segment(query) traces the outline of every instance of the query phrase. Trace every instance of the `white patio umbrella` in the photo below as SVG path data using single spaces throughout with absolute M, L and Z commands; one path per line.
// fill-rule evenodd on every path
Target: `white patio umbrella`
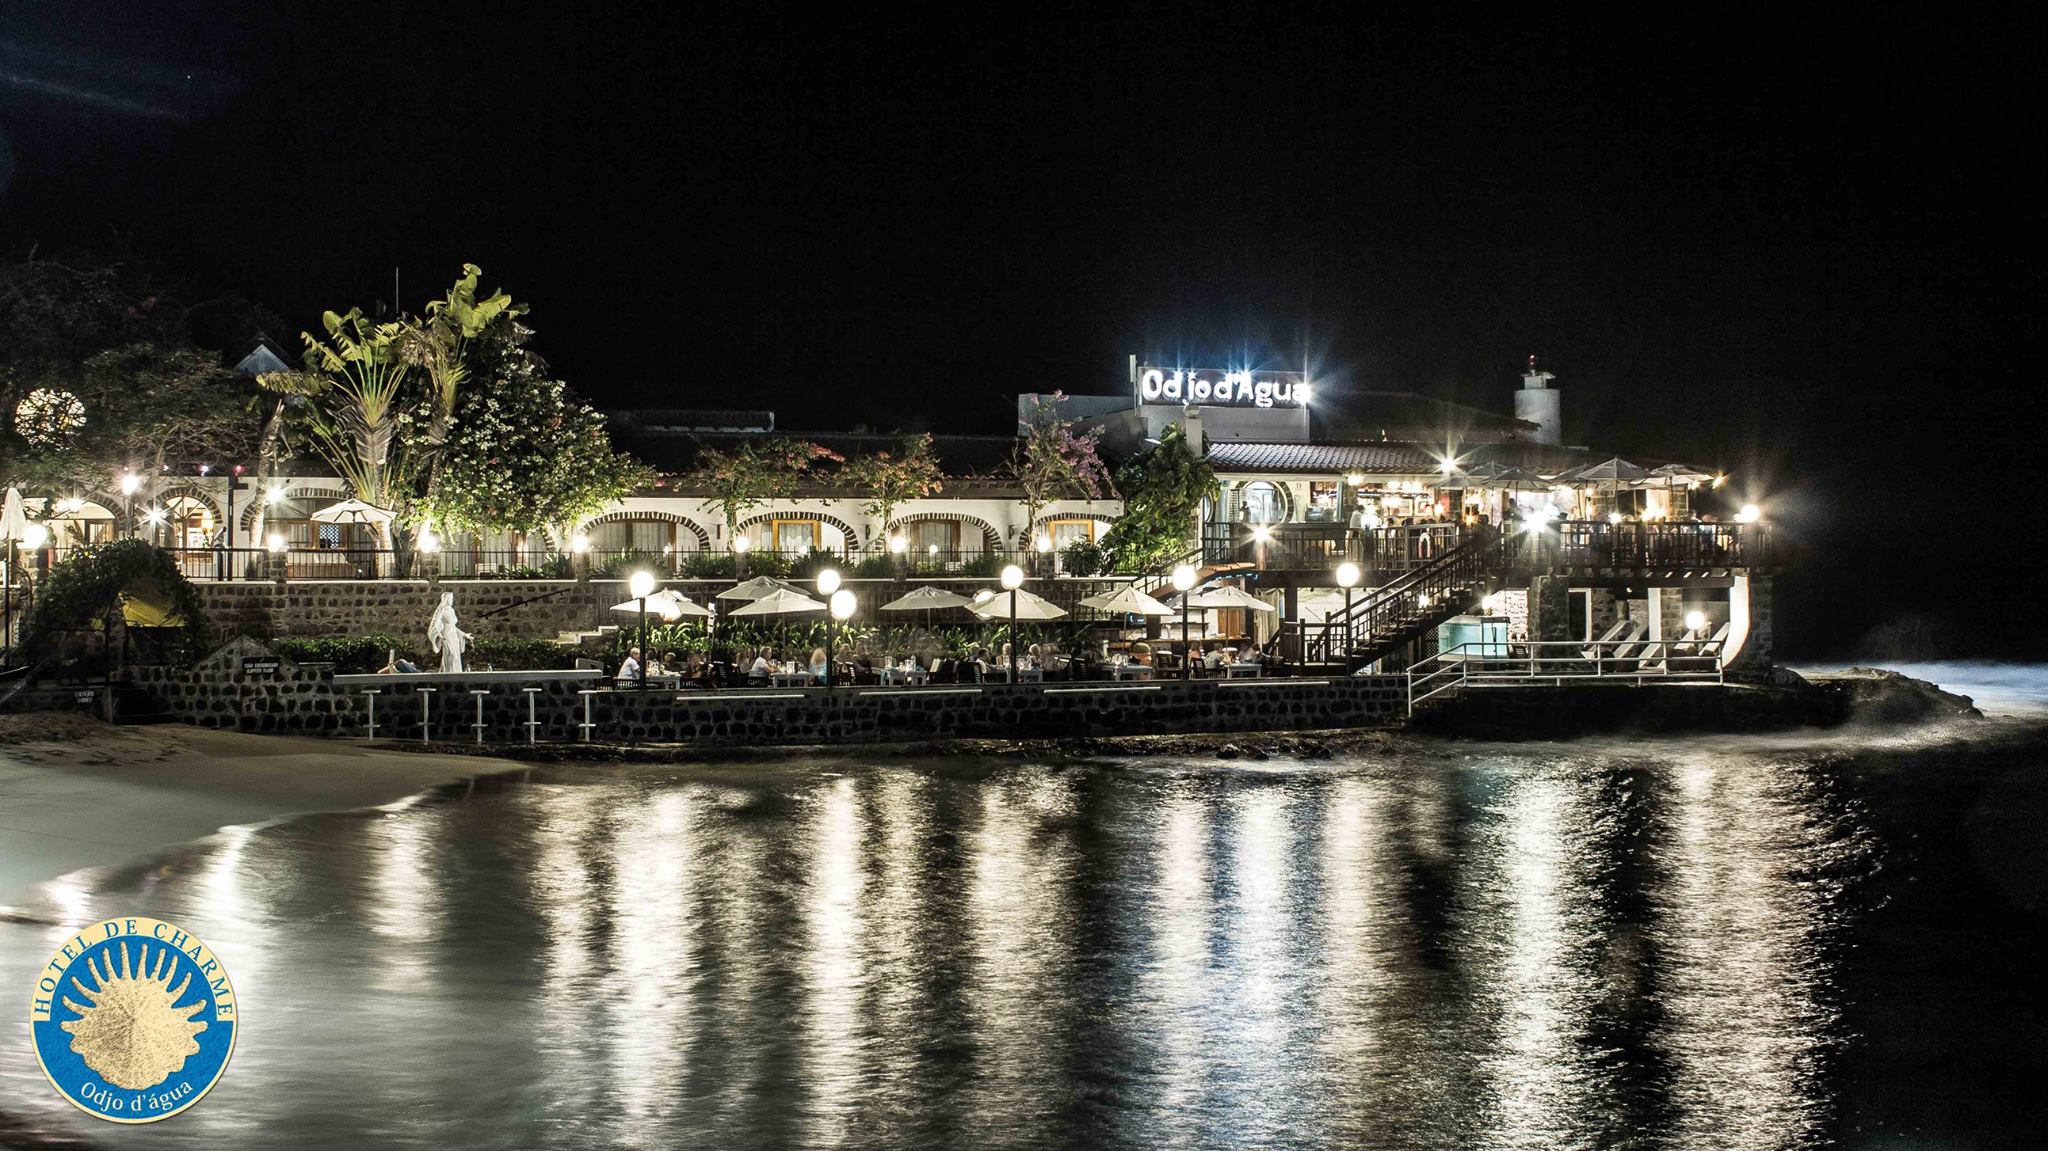
M 1082 598 L 1078 601 L 1079 605 L 1104 612 L 1150 616 L 1171 616 L 1177 609 L 1137 589 L 1132 585 L 1127 584 L 1114 591 Z
M 13 563 L 17 542 L 24 538 L 30 524 L 18 488 L 9 487 L 0 503 L 0 550 L 0 589 L 0 600 L 4 600 L 5 618 L 0 624 L 0 647 L 12 647 L 12 602 L 11 587 L 14 577 Z
M 721 600 L 733 600 L 756 601 L 778 591 L 784 591 L 799 595 L 803 594 L 787 583 L 765 576 L 758 576 L 716 594 L 715 598 Z
M 1026 590 L 1020 589 L 1013 592 L 997 592 L 984 599 L 976 599 L 973 608 L 974 613 L 984 619 L 1049 620 L 1066 616 L 1068 612 L 1049 601 Z M 1010 602 L 1014 595 L 1017 610 L 1012 618 Z
M 1199 610 L 1228 610 L 1247 609 L 1273 613 L 1278 610 L 1275 606 L 1232 585 L 1219 585 L 1190 594 L 1189 607 Z M 1172 610 L 1178 610 L 1179 597 L 1175 597 L 1175 606 Z
M 395 518 L 395 514 L 355 498 L 351 498 L 313 512 L 309 518 L 315 522 L 339 524 L 360 524 L 381 526 L 389 523 Z
M 892 612 L 924 611 L 926 615 L 926 629 L 931 630 L 933 611 L 973 606 L 974 602 L 971 598 L 927 584 L 881 606 L 878 610 Z
M 646 607 L 648 611 L 666 618 L 677 618 L 682 616 L 711 617 L 716 613 L 670 589 L 663 589 L 647 596 Z M 636 598 L 610 606 L 612 611 L 637 614 L 641 607 L 641 601 Z
M 1622 486 L 1637 486 L 1651 479 L 1649 471 L 1626 460 L 1617 457 L 1569 471 L 1558 477 L 1556 482 L 1568 484 L 1606 484 L 1614 496 Z
M 17 541 L 23 538 L 30 523 L 18 488 L 10 487 L 5 492 L 4 501 L 0 501 L 0 542 Z
M 827 610 L 827 605 L 788 588 L 780 587 L 726 613 L 728 619 L 743 616 L 792 614 Z
M 1679 463 L 1672 463 L 1650 469 L 1650 480 L 1661 480 L 1667 491 L 1667 508 L 1672 497 L 1668 494 L 1683 486 L 1688 488 L 1696 484 L 1710 483 L 1715 476 L 1690 465 Z
M 904 595 L 881 606 L 878 611 L 930 611 L 972 606 L 973 600 L 957 593 L 927 585 L 915 589 Z

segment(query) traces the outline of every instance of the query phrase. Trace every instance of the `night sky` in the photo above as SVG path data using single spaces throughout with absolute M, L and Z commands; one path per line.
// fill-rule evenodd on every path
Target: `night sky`
M 2043 14 L 2038 5 L 1845 10 L 1828 15 L 1695 8 L 1579 24 L 1464 5 L 1369 24 L 1345 7 L 1273 13 L 1245 6 L 948 13 L 947 18 L 763 6 L 559 5 L 532 19 L 484 8 L 385 4 L 267 6 L 222 2 L 0 4 L 0 235 L 8 258 L 119 241 L 156 263 L 269 304 L 295 334 L 322 310 L 389 299 L 394 265 L 414 310 L 470 260 L 523 301 L 554 369 L 598 405 L 773 406 L 785 426 L 1004 430 L 1018 390 L 1116 391 L 1127 355 L 1310 368 L 1322 389 L 1412 389 L 1507 410 L 1520 365 L 1534 352 L 1560 377 L 1569 441 L 1729 468 L 1806 549 L 1780 604 L 1793 654 L 1847 653 L 1876 628 L 1922 617 L 1951 653 L 2010 654 L 2023 639 L 1981 622 L 2030 580 L 2042 455 Z

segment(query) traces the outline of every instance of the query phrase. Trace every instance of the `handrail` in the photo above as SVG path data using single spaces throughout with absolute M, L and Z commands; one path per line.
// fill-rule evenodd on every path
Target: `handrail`
M 483 613 L 474 618 L 483 619 L 492 617 L 530 603 L 553 598 L 568 592 L 572 588 L 564 587 L 543 594 L 525 598 Z
M 1523 686 L 1546 682 L 1553 686 L 1586 681 L 1631 682 L 1639 687 L 1649 681 L 1725 683 L 1725 654 L 1717 641 L 1677 640 L 1514 641 L 1486 640 L 1464 642 L 1418 661 L 1407 669 L 1408 711 L 1412 716 L 1417 706 L 1439 695 L 1478 686 Z
M 1368 591 L 1348 607 L 1325 616 L 1321 629 L 1322 662 L 1330 662 L 1330 632 L 1342 630 L 1342 652 L 1347 654 L 1356 649 L 1361 623 L 1367 639 L 1392 632 L 1396 625 L 1429 604 L 1440 603 L 1465 592 L 1497 566 L 1505 553 L 1503 539 L 1496 535 L 1474 536 L 1424 566 Z M 1307 632 L 1303 628 L 1304 662 L 1308 662 Z

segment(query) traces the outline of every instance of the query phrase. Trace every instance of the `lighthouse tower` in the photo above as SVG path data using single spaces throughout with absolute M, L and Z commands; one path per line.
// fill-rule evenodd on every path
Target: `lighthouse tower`
M 1537 368 L 1537 357 L 1531 354 L 1527 369 L 1522 375 L 1523 387 L 1515 393 L 1515 415 L 1518 419 L 1536 424 L 1538 429 L 1531 438 L 1538 443 L 1556 445 L 1561 444 L 1561 391 L 1548 385 L 1555 375 Z

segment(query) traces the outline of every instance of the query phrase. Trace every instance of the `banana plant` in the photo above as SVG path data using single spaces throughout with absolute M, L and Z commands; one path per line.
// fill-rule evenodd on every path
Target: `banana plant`
M 258 385 L 282 398 L 271 424 L 281 429 L 289 412 L 301 413 L 312 449 L 349 484 L 357 498 L 378 507 L 396 509 L 405 497 L 406 462 L 398 432 L 411 366 L 399 352 L 404 327 L 397 322 L 375 323 L 355 307 L 345 314 L 323 313 L 324 339 L 302 332 L 307 347 L 302 370 L 259 374 Z M 273 441 L 266 443 L 266 454 L 274 455 Z M 304 401 L 302 407 L 289 403 L 294 396 Z

